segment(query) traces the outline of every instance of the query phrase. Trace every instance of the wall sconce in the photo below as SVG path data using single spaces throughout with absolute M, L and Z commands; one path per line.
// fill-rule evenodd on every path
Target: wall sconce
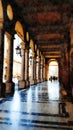
M 32 60 L 32 56 L 30 56 L 29 59 Z
M 36 61 L 36 64 L 40 62 Z
M 33 59 L 31 55 L 29 58 L 30 63 L 31 61 L 32 63 L 32 59 Z
M 19 45 L 14 49 L 16 49 L 16 53 L 18 56 L 18 53 L 21 57 L 21 49 Z

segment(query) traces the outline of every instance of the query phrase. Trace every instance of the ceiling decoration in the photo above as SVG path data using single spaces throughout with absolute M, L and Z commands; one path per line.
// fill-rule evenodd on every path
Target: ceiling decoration
M 33 40 L 37 45 L 37 46 L 41 51 L 44 54 L 45 58 L 59 58 L 61 57 L 62 49 L 61 49 L 64 45 L 66 38 L 67 40 L 68 35 L 70 19 L 72 11 L 71 12 L 73 0 L 62 0 L 64 1 L 56 0 L 15 0 L 21 11 L 21 14 L 25 22 L 28 26 L 28 32 L 30 32 L 30 34 Z

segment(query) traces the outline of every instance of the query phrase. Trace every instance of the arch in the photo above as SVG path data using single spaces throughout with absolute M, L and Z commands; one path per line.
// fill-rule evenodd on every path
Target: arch
M 25 37 L 27 42 L 30 42 L 30 36 L 28 30 L 26 33 L 26 37 Z
M 12 20 L 13 18 L 13 10 L 11 5 L 9 3 L 7 6 L 7 13 L 9 20 Z
M 3 26 L 3 19 L 4 21 L 3 14 L 3 10 L 2 1 L 0 0 L 0 28 L 4 27 Z
M 57 60 L 51 60 L 49 63 L 49 65 L 55 64 L 53 65 L 58 65 L 58 64 Z
M 58 65 L 58 61 L 55 59 L 50 59 L 48 63 L 52 62 L 56 62 Z
M 37 54 L 39 58 L 39 49 L 37 49 Z
M 20 21 L 17 21 L 15 25 L 15 30 L 19 37 L 24 41 L 24 33 L 22 23 L 21 25 Z
M 34 43 L 32 39 L 30 39 L 30 47 L 33 52 L 34 50 Z

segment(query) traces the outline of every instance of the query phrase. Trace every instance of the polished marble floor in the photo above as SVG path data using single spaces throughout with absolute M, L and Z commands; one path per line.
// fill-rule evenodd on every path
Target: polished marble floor
M 73 130 L 73 105 L 68 98 L 69 97 L 62 97 L 62 95 L 60 93 L 60 88 L 59 83 L 58 81 L 54 81 L 50 82 L 51 81 L 48 81 L 41 83 L 37 85 L 32 86 L 31 85 L 29 89 L 25 90 L 18 91 L 17 86 L 16 84 L 16 89 L 14 95 L 9 97 L 3 98 L 0 99 L 0 130 Z M 68 116 L 62 113 L 59 113 L 59 103 L 61 102 L 66 103 L 66 111 L 68 112 Z

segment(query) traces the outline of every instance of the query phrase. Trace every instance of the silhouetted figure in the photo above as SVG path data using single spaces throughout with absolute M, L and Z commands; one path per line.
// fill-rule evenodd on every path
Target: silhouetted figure
M 52 83 L 52 75 L 50 78 L 50 79 Z

